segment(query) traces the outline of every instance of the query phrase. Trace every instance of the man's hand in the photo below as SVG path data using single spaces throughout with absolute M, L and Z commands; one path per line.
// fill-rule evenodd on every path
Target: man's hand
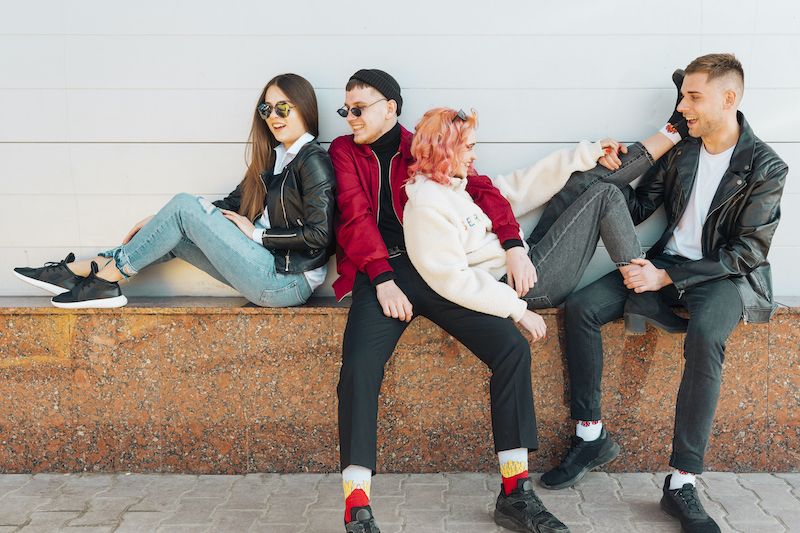
M 637 293 L 656 291 L 673 283 L 666 271 L 658 268 L 646 259 L 632 259 L 630 267 L 621 269 L 624 281 L 626 287 L 633 290 Z
M 621 166 L 621 160 L 618 155 L 619 153 L 626 154 L 628 150 L 626 146 L 613 139 L 606 138 L 600 141 L 601 146 L 604 148 L 605 154 L 598 159 L 598 164 L 610 170 L 618 170 Z
M 507 279 L 507 283 L 516 291 L 518 296 L 522 297 L 530 291 L 538 280 L 537 274 L 535 268 L 523 247 L 517 246 L 506 251 Z
M 252 239 L 252 234 L 255 229 L 255 225 L 247 218 L 234 211 L 220 209 L 224 217 L 233 222 L 248 238 Z
M 546 325 L 543 318 L 539 315 L 529 310 L 526 310 L 522 318 L 518 323 L 531 333 L 534 342 L 546 337 Z
M 410 322 L 412 318 L 412 305 L 401 289 L 395 284 L 394 280 L 389 280 L 379 284 L 376 288 L 377 297 L 385 316 L 398 319 L 402 321 Z

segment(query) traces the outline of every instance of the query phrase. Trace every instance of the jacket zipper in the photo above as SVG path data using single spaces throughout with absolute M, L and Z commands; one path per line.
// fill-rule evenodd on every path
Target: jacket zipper
M 746 183 L 745 183 L 736 190 L 726 199 L 722 202 L 713 210 L 708 213 L 704 222 L 703 227 L 705 224 L 708 219 L 713 213 L 717 211 L 734 198 L 746 187 Z M 678 299 L 682 299 L 681 298 L 686 290 L 678 290 Z M 682 217 L 683 213 L 688 205 L 688 198 L 687 203 L 682 211 L 681 215 Z M 743 318 L 746 325 L 747 319 Z M 680 216 L 676 220 L 680 221 Z
M 391 180 L 392 164 L 394 159 L 400 152 L 395 153 L 390 160 L 388 175 L 388 179 L 390 190 L 390 199 L 394 213 L 399 223 L 400 223 L 400 217 L 398 216 L 394 202 L 393 192 L 391 184 Z
M 380 206 L 381 184 L 382 181 L 381 176 L 382 170 L 379 158 L 377 156 L 374 152 L 372 152 L 378 164 L 379 171 L 378 176 L 378 191 L 377 198 L 376 221 L 379 225 L 380 215 Z
M 287 172 L 282 182 L 280 192 L 281 205 L 284 217 L 285 222 L 287 229 L 289 226 L 288 219 L 285 207 L 284 196 L 284 189 L 286 181 L 288 178 L 288 172 Z M 287 248 L 285 256 L 285 272 L 289 272 L 290 256 L 290 250 Z

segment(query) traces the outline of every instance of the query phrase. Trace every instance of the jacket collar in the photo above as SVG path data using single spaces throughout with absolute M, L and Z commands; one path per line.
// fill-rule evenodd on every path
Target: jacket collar
M 754 156 L 756 137 L 741 111 L 737 111 L 737 119 L 740 129 L 740 134 L 728 167 L 716 192 L 709 211 L 713 211 L 718 206 L 726 201 L 734 191 L 738 190 L 746 181 L 752 170 L 752 164 Z M 681 159 L 679 165 L 679 177 L 683 186 L 684 201 L 688 201 L 696 176 L 702 139 L 689 137 L 686 141 L 685 154 Z
M 410 149 L 413 138 L 413 134 L 400 124 L 401 135 L 400 133 L 400 139 L 399 152 L 405 160 L 409 162 L 413 161 Z M 373 157 L 373 153 L 369 145 L 365 144 L 357 144 L 353 142 L 355 152 L 364 157 Z M 352 143 L 353 136 L 349 135 Z

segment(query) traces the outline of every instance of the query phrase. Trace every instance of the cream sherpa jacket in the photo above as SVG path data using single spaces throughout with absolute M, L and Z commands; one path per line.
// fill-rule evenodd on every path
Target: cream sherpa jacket
M 412 263 L 429 286 L 441 296 L 463 307 L 499 317 L 512 317 L 516 322 L 522 318 L 526 309 L 526 304 L 509 285 L 498 281 L 506 272 L 506 253 L 492 229 L 490 220 L 476 204 L 465 190 L 466 180 L 451 177 L 449 185 L 443 185 L 417 174 L 415 181 L 405 184 L 409 202 L 405 205 L 403 225 L 407 251 Z M 514 214 L 518 218 L 544 204 L 560 190 L 573 172 L 590 170 L 604 153 L 600 144 L 581 141 L 576 148 L 557 151 L 530 167 L 497 177 L 493 182 L 511 204 Z

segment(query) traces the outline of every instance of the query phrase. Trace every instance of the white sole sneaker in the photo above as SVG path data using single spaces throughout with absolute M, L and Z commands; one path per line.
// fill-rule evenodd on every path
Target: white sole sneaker
M 32 285 L 45 290 L 51 293 L 56 295 L 68 292 L 68 289 L 39 280 L 32 278 L 27 277 L 15 271 L 12 271 L 15 276 L 21 280 L 26 282 Z
M 127 304 L 127 299 L 125 295 L 121 295 L 116 297 L 67 303 L 56 302 L 51 300 L 51 302 L 55 307 L 67 309 L 100 308 L 116 308 L 124 306 Z

